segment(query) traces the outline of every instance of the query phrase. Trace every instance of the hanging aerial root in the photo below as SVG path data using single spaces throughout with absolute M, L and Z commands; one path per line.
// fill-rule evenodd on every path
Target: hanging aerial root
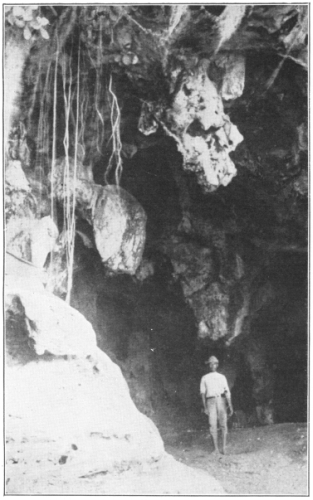
M 108 176 L 115 164 L 115 183 L 119 186 L 123 168 L 121 156 L 122 144 L 120 136 L 120 129 L 121 115 L 119 106 L 117 98 L 112 88 L 112 76 L 111 74 L 109 85 L 109 92 L 112 98 L 111 105 L 111 112 L 110 117 L 111 121 L 112 133 L 111 137 L 112 141 L 112 152 L 106 172 L 105 176 L 105 180 L 108 184 Z
M 69 137 L 69 120 L 73 96 L 72 95 L 72 85 L 73 79 L 71 65 L 71 58 L 69 64 L 69 83 L 68 90 L 66 90 L 67 74 L 67 59 L 63 57 L 62 62 L 63 94 L 65 118 L 65 132 L 63 141 L 65 153 L 65 159 L 64 180 L 63 185 L 66 192 L 64 198 L 64 208 L 63 212 L 64 216 L 64 227 L 68 234 L 68 238 L 66 251 L 67 283 L 67 291 L 66 300 L 69 304 L 72 285 L 73 261 L 73 252 L 75 233 L 75 193 L 75 187 L 76 181 L 75 177 L 76 173 L 75 164 L 74 165 L 73 177 L 72 179 L 71 165 L 69 155 L 70 138 Z M 74 189 L 72 189 L 71 183 L 74 182 Z

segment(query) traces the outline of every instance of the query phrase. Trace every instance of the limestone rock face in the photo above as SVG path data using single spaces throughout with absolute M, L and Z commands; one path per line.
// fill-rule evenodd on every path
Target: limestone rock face
M 46 352 L 56 355 L 74 355 L 79 356 L 92 354 L 96 347 L 96 337 L 91 325 L 84 317 L 81 313 L 70 307 L 67 303 L 51 294 L 34 292 L 31 290 L 18 290 L 17 294 L 24 308 L 26 324 L 29 332 L 29 337 L 33 340 L 36 353 L 40 355 Z
M 5 201 L 6 223 L 6 250 L 17 257 L 23 259 L 37 267 L 43 268 L 47 256 L 54 247 L 58 234 L 58 230 L 50 215 L 41 217 L 42 210 L 38 205 L 38 200 L 31 187 L 22 167 L 22 163 L 18 160 L 11 160 L 7 162 L 5 174 Z
M 16 161 L 11 160 L 7 165 L 5 174 L 5 178 L 6 184 L 10 186 L 13 189 L 25 191 L 27 192 L 30 191 L 30 187 L 24 172 L 22 168 L 20 160 L 14 160 Z
M 221 87 L 220 91 L 221 98 L 227 101 L 239 98 L 242 94 L 244 89 L 245 81 L 245 57 L 241 55 L 235 54 L 229 53 L 231 54 L 222 54 L 216 59 L 215 63 L 218 67 L 222 69 L 223 74 Z
M 58 229 L 50 216 L 47 216 L 40 219 L 30 219 L 26 217 L 11 217 L 7 225 L 7 243 L 6 247 L 7 251 L 30 262 L 35 266 L 43 268 L 48 254 L 51 252 L 58 236 Z
M 199 182 L 207 193 L 214 191 L 221 185 L 227 186 L 236 174 L 236 168 L 229 156 L 230 151 L 234 151 L 243 138 L 236 126 L 232 124 L 229 118 L 224 112 L 222 100 L 215 85 L 208 77 L 205 70 L 201 70 L 196 75 L 188 76 L 175 97 L 173 105 L 167 114 L 167 119 L 170 124 L 171 135 L 177 140 L 179 151 L 183 154 L 185 169 L 196 172 Z
M 187 242 L 183 239 L 178 237 L 172 237 L 170 242 L 165 247 L 165 251 L 170 257 L 174 270 L 174 278 L 180 282 L 186 301 L 194 312 L 198 325 L 198 334 L 199 338 L 210 337 L 213 341 L 229 335 L 228 323 L 229 291 L 228 287 L 216 281 L 216 262 L 213 257 L 213 253 L 211 249 L 192 242 Z
M 5 294 L 8 295 L 14 294 L 17 290 L 24 289 L 25 292 L 28 288 L 30 283 L 32 284 L 32 291 L 44 292 L 45 288 L 44 287 L 47 281 L 47 275 L 45 270 L 32 265 L 24 261 L 9 253 L 6 253 L 5 264 Z
M 20 291 L 11 301 L 7 308 L 7 332 L 8 366 L 6 374 L 7 444 L 7 476 L 10 480 L 9 490 L 13 493 L 29 491 L 40 478 L 44 483 L 63 473 L 68 479 L 115 469 L 123 470 L 126 464 L 138 461 L 149 462 L 160 459 L 164 452 L 162 441 L 154 425 L 137 410 L 130 397 L 127 385 L 119 369 L 96 345 L 94 332 L 89 322 L 78 312 L 51 294 L 27 294 Z
M 228 318 L 229 295 L 226 293 L 220 283 L 214 282 L 205 290 L 198 294 L 195 294 L 192 298 L 192 305 L 195 315 L 199 322 L 198 333 L 199 338 L 209 337 L 213 340 L 217 340 L 228 335 L 228 326 L 227 322 Z
M 146 234 L 145 230 L 146 222 L 146 216 L 144 211 L 134 197 L 120 187 L 114 186 L 106 186 L 102 190 L 100 195 L 97 200 L 95 208 L 93 222 L 96 245 L 102 259 L 110 269 L 134 274 L 140 264 L 144 248 Z
M 107 356 L 99 350 L 96 358 L 90 359 L 85 358 L 66 360 L 62 359 L 44 360 L 35 360 L 23 366 L 17 365 L 7 369 L 6 405 L 7 411 L 7 480 L 9 477 L 8 493 L 23 493 L 34 489 L 39 493 L 44 493 L 49 483 L 56 481 L 54 493 L 63 493 L 57 478 L 64 478 L 68 482 L 84 477 L 103 472 L 122 471 L 133 463 L 148 463 L 160 459 L 164 452 L 162 441 L 156 428 L 148 418 L 138 412 L 129 395 L 127 386 L 117 366 L 113 364 Z M 41 491 L 35 484 L 41 482 Z
M 212 255 L 212 253 L 209 248 L 200 246 L 193 242 L 186 242 L 177 237 L 172 237 L 170 243 L 166 245 L 166 251 L 170 256 L 174 271 L 174 275 L 176 279 L 180 279 L 185 297 L 190 297 L 195 293 L 203 289 L 212 278 L 214 274 L 214 265 Z

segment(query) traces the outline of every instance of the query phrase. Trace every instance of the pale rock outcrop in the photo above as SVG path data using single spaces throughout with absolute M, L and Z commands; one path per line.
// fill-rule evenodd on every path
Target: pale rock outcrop
M 6 250 L 18 257 L 22 258 L 40 268 L 43 268 L 48 254 L 52 251 L 58 236 L 58 230 L 54 222 L 50 216 L 47 216 L 40 219 L 29 218 L 25 217 L 11 217 L 6 227 Z
M 69 477 L 78 477 L 116 468 L 124 468 L 126 463 L 158 460 L 164 452 L 162 440 L 152 422 L 138 412 L 129 395 L 128 387 L 119 369 L 96 345 L 95 334 L 89 322 L 77 311 L 58 298 L 48 293 L 31 293 L 21 290 L 16 292 L 6 310 L 21 324 L 24 320 L 24 337 L 28 338 L 29 349 L 32 353 L 32 360 L 8 366 L 6 379 L 7 449 L 7 476 L 10 480 L 9 492 L 21 493 L 40 478 L 48 480 L 63 472 Z M 7 331 L 9 345 L 16 332 L 11 323 Z M 54 354 L 52 358 L 40 357 L 44 352 Z M 18 314 L 16 314 L 16 298 L 20 304 Z M 28 478 L 28 470 L 33 471 Z
M 42 269 L 45 263 L 47 256 L 52 250 L 58 237 L 58 228 L 50 215 L 43 217 L 38 217 L 37 202 L 36 198 L 31 191 L 31 187 L 21 165 L 20 160 L 11 160 L 7 162 L 5 173 L 5 193 L 6 229 L 6 251 L 18 258 L 23 259 L 34 266 Z M 13 261 L 11 258 L 10 264 L 12 267 Z
M 229 156 L 230 152 L 234 151 L 243 138 L 236 126 L 232 124 L 228 116 L 224 113 L 222 100 L 215 85 L 207 76 L 206 68 L 202 68 L 197 74 L 186 77 L 175 97 L 172 107 L 167 113 L 167 126 L 166 131 L 177 141 L 178 149 L 183 155 L 185 169 L 196 172 L 198 181 L 206 192 L 215 191 L 220 185 L 227 186 L 236 174 L 236 168 Z
M 5 297 L 12 294 L 21 289 L 27 290 L 31 287 L 31 291 L 44 292 L 47 281 L 47 274 L 45 269 L 32 265 L 28 262 L 13 255 L 7 252 L 5 256 L 5 277 L 4 281 L 5 289 Z
M 18 160 L 12 160 L 7 162 L 5 174 L 5 181 L 8 186 L 12 189 L 20 190 L 28 192 L 30 191 L 30 186 L 25 174 L 22 168 L 21 162 Z
M 61 494 L 60 476 L 68 482 L 97 474 L 123 470 L 128 468 L 134 463 L 148 463 L 160 459 L 164 453 L 163 444 L 155 426 L 143 415 L 139 413 L 130 398 L 127 386 L 117 366 L 99 349 L 95 357 L 74 359 L 35 360 L 23 366 L 17 365 L 7 369 L 6 385 L 7 439 L 6 457 L 7 461 L 6 476 L 8 481 L 7 491 L 13 493 L 24 493 L 32 491 L 43 494 L 50 483 L 55 482 L 54 493 Z M 44 483 L 39 491 L 36 485 L 38 481 Z M 71 492 L 78 493 L 79 489 Z
M 81 313 L 71 307 L 65 302 L 52 294 L 46 293 L 39 293 L 31 291 L 19 291 L 18 295 L 22 303 L 25 310 L 26 321 L 30 337 L 34 342 L 34 346 L 36 353 L 40 355 L 46 352 L 59 356 L 64 355 L 74 355 L 79 356 L 92 354 L 95 350 L 96 346 L 96 337 L 93 329 L 91 325 L 84 317 Z
M 219 34 L 219 41 L 217 46 L 216 51 L 222 47 L 224 43 L 231 39 L 242 22 L 244 16 L 246 11 L 246 5 L 234 5 L 228 4 L 225 8 L 222 14 L 217 20 L 217 26 Z
M 222 285 L 217 282 L 213 282 L 207 289 L 196 294 L 192 297 L 192 307 L 199 323 L 198 332 L 199 338 L 209 337 L 213 340 L 217 340 L 228 335 L 228 314 L 229 296 L 223 289 Z

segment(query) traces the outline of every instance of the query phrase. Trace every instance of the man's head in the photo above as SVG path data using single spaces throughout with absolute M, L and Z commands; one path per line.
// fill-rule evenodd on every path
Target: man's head
M 214 356 L 212 356 L 207 360 L 206 364 L 208 364 L 211 371 L 216 371 L 219 364 L 219 363 L 218 359 Z

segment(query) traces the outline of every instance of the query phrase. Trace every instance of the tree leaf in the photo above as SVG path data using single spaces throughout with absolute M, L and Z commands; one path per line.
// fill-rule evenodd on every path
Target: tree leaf
M 40 24 L 36 21 L 38 20 L 33 20 L 30 22 L 30 26 L 34 29 L 37 30 L 41 28 Z
M 40 28 L 40 32 L 42 36 L 44 39 L 48 39 L 50 38 L 49 34 L 44 28 Z
M 26 7 L 24 15 L 24 20 L 27 21 L 32 21 L 33 19 L 33 13 L 32 9 L 31 9 L 28 7 Z
M 15 19 L 12 13 L 11 13 L 7 16 L 7 20 L 13 27 Z
M 14 6 L 13 9 L 13 14 L 15 17 L 19 17 L 24 18 L 24 15 L 25 11 L 23 7 L 19 6 Z
M 39 17 L 39 16 L 36 18 L 38 23 L 42 26 L 47 26 L 45 25 L 49 24 L 49 20 L 48 19 L 44 17 Z
M 22 19 L 14 17 L 14 19 L 15 25 L 19 27 L 19 28 L 23 28 L 25 25 L 25 21 Z
M 31 32 L 28 26 L 27 24 L 25 28 L 24 29 L 24 33 L 23 31 L 24 37 L 26 40 L 30 40 L 31 36 Z

